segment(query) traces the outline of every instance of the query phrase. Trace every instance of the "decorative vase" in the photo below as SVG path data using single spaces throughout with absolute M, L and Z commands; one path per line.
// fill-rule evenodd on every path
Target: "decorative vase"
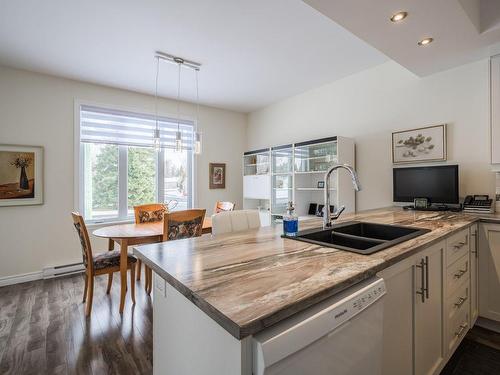
M 19 185 L 20 189 L 27 190 L 29 189 L 29 181 L 27 176 L 25 167 L 21 167 L 21 171 Z

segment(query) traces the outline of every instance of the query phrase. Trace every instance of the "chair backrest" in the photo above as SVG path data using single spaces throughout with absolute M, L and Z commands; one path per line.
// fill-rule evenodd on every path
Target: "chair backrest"
M 216 235 L 226 233 L 259 228 L 261 226 L 259 214 L 258 210 L 235 210 L 237 211 L 221 212 L 221 213 L 212 215 L 212 234 Z
M 193 209 L 189 210 L 185 210 L 172 212 L 164 214 L 164 222 L 163 241 L 174 240 L 201 236 L 206 210 L 204 209 Z
M 143 223 L 156 222 L 163 221 L 164 216 L 168 211 L 166 205 L 159 203 L 152 203 L 154 204 L 149 204 L 134 206 L 134 210 L 135 222 L 136 224 Z
M 80 241 L 83 261 L 85 268 L 90 266 L 91 270 L 93 266 L 93 261 L 92 250 L 90 241 L 85 223 L 83 217 L 77 212 L 72 212 L 71 214 L 73 219 L 73 223 L 78 235 Z
M 215 205 L 214 212 L 214 214 L 227 211 L 233 211 L 235 208 L 235 203 L 226 201 L 217 201 Z

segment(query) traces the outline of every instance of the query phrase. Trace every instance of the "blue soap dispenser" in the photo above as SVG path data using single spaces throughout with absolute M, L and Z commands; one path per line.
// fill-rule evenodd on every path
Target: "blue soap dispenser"
M 296 236 L 298 232 L 298 217 L 295 213 L 295 209 L 293 205 L 293 202 L 290 201 L 287 208 L 286 213 L 283 217 L 283 234 L 286 236 Z

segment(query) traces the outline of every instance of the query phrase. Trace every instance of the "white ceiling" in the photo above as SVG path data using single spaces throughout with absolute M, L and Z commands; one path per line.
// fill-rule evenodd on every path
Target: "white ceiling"
M 218 107 L 248 112 L 284 98 L 357 72 L 386 61 L 385 56 L 300 0 L 154 0 L 148 1 L 126 0 L 85 0 L 79 1 L 57 0 L 26 0 L 18 1 L 0 0 L 0 64 L 147 93 L 154 93 L 155 51 L 159 50 L 203 63 L 200 78 L 200 95 L 202 103 Z M 176 67 L 163 63 L 160 69 L 161 96 L 176 97 Z M 194 101 L 194 73 L 185 69 L 182 79 L 182 99 Z
M 392 59 L 418 75 L 423 76 L 460 65 L 495 54 L 500 53 L 500 0 L 334 0 L 304 0 L 337 23 L 341 25 Z M 390 16 L 399 11 L 407 11 L 409 15 L 405 20 L 396 24 L 389 21 Z M 434 43 L 422 48 L 416 44 L 421 39 L 429 36 L 434 38 Z

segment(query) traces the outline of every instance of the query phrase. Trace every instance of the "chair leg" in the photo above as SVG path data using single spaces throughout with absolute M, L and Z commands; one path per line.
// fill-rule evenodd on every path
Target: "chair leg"
M 140 281 L 141 277 L 141 269 L 142 261 L 138 259 L 137 262 L 136 271 L 137 281 Z
M 148 267 L 148 284 L 147 291 L 146 291 L 148 295 L 150 295 L 152 290 L 153 278 L 152 273 L 152 269 Z
M 108 275 L 108 282 L 106 292 L 106 294 L 110 294 L 111 289 L 113 280 L 113 272 L 110 272 Z
M 149 281 L 149 274 L 148 272 L 149 268 L 145 263 L 144 267 L 145 275 L 145 282 L 144 289 L 147 293 Z
M 83 297 L 82 303 L 85 303 L 87 298 L 88 284 L 88 275 L 85 271 L 84 278 L 85 276 L 85 283 Z
M 87 317 L 90 316 L 92 308 L 93 297 L 94 287 L 94 277 L 89 275 L 88 278 L 88 293 L 86 305 L 86 312 L 85 314 Z
M 135 284 L 136 280 L 135 275 L 135 267 L 133 264 L 130 269 L 130 274 L 131 292 L 131 296 L 133 304 L 137 303 L 136 302 L 135 297 Z

